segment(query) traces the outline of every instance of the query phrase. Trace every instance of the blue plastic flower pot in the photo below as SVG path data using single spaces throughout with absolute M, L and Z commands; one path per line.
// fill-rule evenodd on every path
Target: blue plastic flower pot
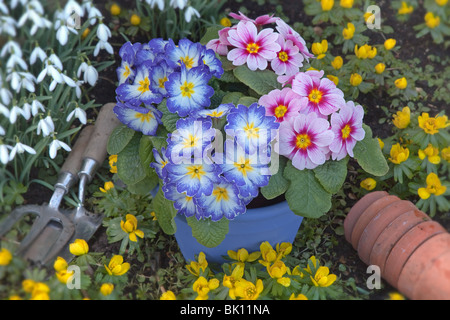
M 229 231 L 222 243 L 215 247 L 211 248 L 206 247 L 199 243 L 196 238 L 192 236 L 192 229 L 187 223 L 186 218 L 180 214 L 175 217 L 175 221 L 177 228 L 175 235 L 177 241 L 181 252 L 187 261 L 195 261 L 197 255 L 201 252 L 205 253 L 208 263 L 214 263 L 221 264 L 227 261 L 222 257 L 227 255 L 228 250 L 236 251 L 244 247 L 250 253 L 255 251 L 259 251 L 261 242 L 267 241 L 275 248 L 276 244 L 284 242 L 293 243 L 300 227 L 303 217 L 294 214 L 290 209 L 286 201 L 269 206 L 251 209 L 248 209 L 245 214 L 241 215 L 230 221 L 229 226 Z

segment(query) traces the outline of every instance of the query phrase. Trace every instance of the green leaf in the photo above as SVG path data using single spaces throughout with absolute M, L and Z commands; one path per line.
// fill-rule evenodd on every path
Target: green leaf
M 167 234 L 171 235 L 176 232 L 176 222 L 172 219 L 176 216 L 177 212 L 173 205 L 173 202 L 165 198 L 163 192 L 160 187 L 155 197 L 152 201 L 152 206 L 154 211 L 158 222 L 162 230 Z
M 218 246 L 224 239 L 229 230 L 229 220 L 225 218 L 225 217 L 218 221 L 213 221 L 210 219 L 203 219 L 199 220 L 195 217 L 188 217 L 187 220 L 188 224 L 192 229 L 192 235 L 196 238 L 198 242 L 206 247 L 211 248 Z
M 278 171 L 270 177 L 268 184 L 260 189 L 261 194 L 268 200 L 273 199 L 285 193 L 289 185 L 289 181 L 283 177 L 283 172 L 287 162 L 287 158 L 280 156 L 279 159 L 279 164 Z
M 237 103 L 237 104 L 241 104 L 248 107 L 252 104 L 258 102 L 258 99 L 253 97 L 248 96 L 244 96 L 240 98 L 239 99 Z
M 136 132 L 135 130 L 129 128 L 125 125 L 121 125 L 114 129 L 109 138 L 107 146 L 107 152 L 112 155 L 115 155 L 121 152 L 127 145 L 131 140 Z
M 143 135 L 140 140 L 139 153 L 140 160 L 143 168 L 147 175 L 148 176 L 153 176 L 155 171 L 150 165 L 154 159 L 153 154 L 153 146 L 152 141 L 149 136 L 147 136 Z
M 162 99 L 164 100 L 158 105 L 157 109 L 161 111 L 163 115 L 161 119 L 164 126 L 169 132 L 172 132 L 176 130 L 176 123 L 180 118 L 178 115 L 169 111 L 166 104 L 166 99 Z
M 348 157 L 346 157 L 339 161 L 328 161 L 324 164 L 317 167 L 313 170 L 316 177 L 319 181 L 325 190 L 333 194 L 338 192 L 341 188 L 346 179 L 347 173 L 347 169 Z
M 220 38 L 218 32 L 223 28 L 222 26 L 214 25 L 212 26 L 207 28 L 205 33 L 201 39 L 200 38 L 200 43 L 203 45 L 205 45 L 211 40 Z
M 233 71 L 236 78 L 238 79 L 259 94 L 264 95 L 275 89 L 281 89 L 281 86 L 277 80 L 277 76 L 275 73 L 268 70 L 258 70 L 254 71 L 250 70 L 247 66 L 243 65 L 238 67 Z
M 381 150 L 379 143 L 376 139 L 372 137 L 372 130 L 367 125 L 363 124 L 363 127 L 365 131 L 365 138 L 362 140 L 357 142 L 353 150 L 354 156 L 358 163 L 364 171 L 375 176 L 381 176 L 385 175 L 389 171 L 389 167 L 385 158 Z
M 310 218 L 318 218 L 330 210 L 331 206 L 331 193 L 327 192 L 316 178 L 312 170 L 298 170 L 293 166 L 291 161 L 289 161 L 284 171 L 284 177 L 291 182 L 286 192 L 286 199 L 291 210 L 297 215 Z
M 121 152 L 118 153 L 117 165 L 118 173 L 119 178 L 126 184 L 131 185 L 136 183 L 142 180 L 146 175 L 146 173 L 142 166 L 140 157 L 139 152 L 140 145 L 141 135 L 135 134 L 133 137 Z

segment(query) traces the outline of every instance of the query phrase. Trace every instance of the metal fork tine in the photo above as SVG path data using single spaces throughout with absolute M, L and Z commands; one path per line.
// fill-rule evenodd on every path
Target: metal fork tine
M 1 221 L 0 228 L 0 237 L 4 236 L 7 233 L 12 229 L 15 224 L 31 213 L 40 213 L 38 212 L 33 212 L 33 210 L 31 210 L 31 207 L 35 208 L 36 206 L 32 205 L 31 206 L 21 207 L 18 208 L 12 211 L 6 218 Z

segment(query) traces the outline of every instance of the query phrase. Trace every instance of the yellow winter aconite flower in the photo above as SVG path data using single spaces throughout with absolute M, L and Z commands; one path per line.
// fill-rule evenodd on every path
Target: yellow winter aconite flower
M 174 292 L 169 290 L 165 292 L 161 295 L 160 300 L 177 300 L 175 295 Z
M 450 162 L 450 147 L 446 147 L 441 150 L 441 157 L 448 162 Z
M 360 186 L 364 189 L 368 190 L 369 191 L 373 190 L 376 186 L 376 180 L 375 180 L 372 178 L 367 178 L 363 180 L 362 180 L 360 184 Z
M 387 66 L 383 63 L 378 63 L 375 67 L 375 69 L 376 73 L 380 74 L 384 72 L 386 67 Z
M 130 214 L 126 214 L 126 221 L 121 221 L 120 223 L 121 229 L 125 232 L 129 234 L 129 239 L 134 242 L 137 242 L 137 236 L 141 238 L 145 237 L 144 236 L 144 232 L 136 228 L 138 223 L 137 219 L 134 215 Z
M 424 160 L 426 157 L 430 163 L 435 164 L 439 164 L 440 162 L 439 149 L 430 144 L 423 150 L 420 149 L 418 152 L 418 155 L 421 160 Z
M 384 147 L 384 142 L 379 138 L 377 138 L 378 141 L 381 149 L 385 148 Z
M 61 283 L 66 284 L 73 275 L 74 271 L 67 271 L 68 265 L 67 261 L 63 258 L 58 256 L 54 263 L 53 267 L 56 272 L 55 274 L 57 278 Z
M 337 70 L 339 70 L 343 65 L 343 58 L 340 56 L 336 56 L 332 62 L 331 63 L 332 67 Z
M 369 58 L 371 59 L 375 57 L 377 53 L 377 49 L 367 44 L 364 45 L 360 47 L 357 45 L 355 45 L 354 51 L 356 56 L 360 59 L 365 59 Z
M 195 281 L 193 285 L 193 289 L 198 295 L 197 299 L 202 300 L 207 299 L 209 291 L 216 289 L 220 285 L 219 280 L 214 278 L 209 280 L 209 281 L 205 278 L 202 276 Z
M 125 274 L 130 268 L 130 264 L 128 263 L 124 263 L 123 261 L 123 257 L 120 255 L 114 255 L 111 259 L 107 267 L 105 264 L 104 266 L 106 270 L 109 275 L 119 276 Z
M 200 252 L 198 256 L 198 262 L 196 261 L 191 261 L 189 265 L 186 265 L 187 270 L 192 274 L 198 277 L 200 275 L 200 271 L 205 271 L 208 266 L 208 262 L 207 262 L 205 254 L 202 252 Z
M 9 298 L 9 300 L 22 300 L 22 298 L 20 296 L 16 295 L 11 295 Z
M 277 282 L 286 287 L 290 286 L 290 278 L 284 276 L 288 271 L 288 269 L 282 260 L 277 260 L 274 264 L 270 265 L 267 266 L 267 271 L 271 278 L 277 279 Z
M 22 281 L 22 288 L 26 293 L 30 293 L 32 292 L 34 287 L 36 283 L 34 280 L 30 279 L 26 279 Z
M 4 266 L 9 265 L 12 259 L 12 255 L 10 251 L 5 248 L 2 248 L 0 251 L 0 266 Z
M 363 16 L 364 17 L 364 21 L 367 23 L 372 23 L 374 18 L 371 19 L 369 19 L 373 16 L 374 17 L 376 16 L 371 12 L 365 12 Z M 369 21 L 370 20 L 372 21 Z
M 405 106 L 402 110 L 393 115 L 393 123 L 397 128 L 402 129 L 406 128 L 410 123 L 410 108 L 407 106 Z
M 105 193 L 109 192 L 107 191 L 114 188 L 114 183 L 112 181 L 108 181 L 104 183 L 104 187 L 103 188 L 101 187 L 99 188 L 101 192 Z
M 50 293 L 50 289 L 47 284 L 40 282 L 36 282 L 38 283 L 35 283 L 31 292 L 31 296 L 30 300 L 50 300 L 49 293 Z
M 110 8 L 110 12 L 113 16 L 117 16 L 121 13 L 121 9 L 120 6 L 115 3 L 113 4 L 112 4 Z
M 321 2 L 321 7 L 323 11 L 329 11 L 333 8 L 334 4 L 334 0 L 323 0 L 319 1 Z
M 245 248 L 240 248 L 237 252 L 232 250 L 228 250 L 227 253 L 230 258 L 239 262 L 251 262 L 255 261 L 261 256 L 261 252 L 254 252 L 250 254 L 248 252 Z
M 130 19 L 130 23 L 135 26 L 136 26 L 140 25 L 141 21 L 141 19 L 137 14 L 133 14 Z
M 344 8 L 352 8 L 354 3 L 354 0 L 340 0 L 340 6 Z
M 439 6 L 443 6 L 447 4 L 448 0 L 435 0 L 435 1 Z
M 439 130 L 445 128 L 450 125 L 450 124 L 446 115 L 440 116 L 430 117 L 429 114 L 424 112 L 418 118 L 419 127 L 423 129 L 425 133 L 433 135 L 439 132 Z
M 53 266 L 56 272 L 67 270 L 68 266 L 68 264 L 66 260 L 65 259 L 61 257 L 57 257 L 57 259 L 55 261 Z
M 254 283 L 244 279 L 239 279 L 241 280 L 237 281 L 235 285 L 236 289 L 235 291 L 236 297 L 240 297 L 243 300 L 256 300 L 264 289 L 262 280 L 261 279 L 257 279 L 255 285 Z
M 337 86 L 339 83 L 339 78 L 337 76 L 331 75 L 327 75 L 327 78 L 332 81 L 333 81 L 333 83 Z
M 236 265 L 232 272 L 229 276 L 225 274 L 223 278 L 222 284 L 226 287 L 229 288 L 229 295 L 233 300 L 236 299 L 236 295 L 235 291 L 236 289 L 235 284 L 240 280 L 241 280 L 244 274 L 244 266 L 241 264 L 237 264 L 239 265 Z
M 425 20 L 426 25 L 431 29 L 433 29 L 440 25 L 440 18 L 439 16 L 435 16 L 432 12 L 427 12 L 424 18 Z
M 276 251 L 279 258 L 281 258 L 285 257 L 291 253 L 292 249 L 292 244 L 288 242 L 283 242 L 280 244 L 281 243 L 277 243 L 276 247 Z
M 118 155 L 110 155 L 108 161 L 109 159 L 110 172 L 113 173 L 117 173 L 117 163 Z
M 427 175 L 426 182 L 427 186 L 424 188 L 419 188 L 418 191 L 418 195 L 419 195 L 421 199 L 428 199 L 433 193 L 435 196 L 439 196 L 446 192 L 446 186 L 442 186 L 441 182 L 437 175 L 433 172 Z
M 399 142 L 391 147 L 389 160 L 393 163 L 395 164 L 399 164 L 407 160 L 409 157 L 410 152 L 408 148 L 407 147 L 403 148 L 400 144 Z
M 264 241 L 266 242 L 261 243 L 260 248 L 261 256 L 263 260 L 258 261 L 265 266 L 277 260 L 278 256 L 276 251 L 273 248 L 268 241 Z
M 402 1 L 401 6 L 398 10 L 398 14 L 403 15 L 409 14 L 413 12 L 414 11 L 414 7 L 413 6 L 409 6 L 405 1 Z
M 89 34 L 91 30 L 88 28 L 86 28 L 83 32 L 81 36 L 83 40 L 84 39 L 89 35 Z
M 76 239 L 74 242 L 69 245 L 69 249 L 72 254 L 76 256 L 80 256 L 88 253 L 89 251 L 89 247 L 86 241 L 82 239 Z
M 100 293 L 105 296 L 107 296 L 111 294 L 113 292 L 114 288 L 114 284 L 110 283 L 103 283 L 101 287 L 100 288 Z
M 318 43 L 313 43 L 312 46 L 312 51 L 317 57 L 317 59 L 323 59 L 325 56 L 328 49 L 328 43 L 326 39 L 325 39 Z
M 390 50 L 394 48 L 396 44 L 396 40 L 391 38 L 389 39 L 388 39 L 384 42 L 384 46 L 386 50 Z
M 402 90 L 406 88 L 408 83 L 407 84 L 407 79 L 405 77 L 401 77 L 403 78 L 400 78 L 396 80 L 395 81 L 395 85 L 397 88 Z
M 224 17 L 220 20 L 220 24 L 225 27 L 231 27 L 231 20 L 229 18 L 225 17 Z
M 311 279 L 314 285 L 316 286 L 323 287 L 327 287 L 334 283 L 337 278 L 337 276 L 333 274 L 329 274 L 329 268 L 325 266 L 320 266 L 317 270 L 314 276 L 314 278 L 311 274 Z
M 357 86 L 361 84 L 362 80 L 363 80 L 361 75 L 357 73 L 353 73 L 350 78 L 350 83 L 351 85 L 356 87 Z
M 348 40 L 353 38 L 355 31 L 355 27 L 353 23 L 349 22 L 347 24 L 347 28 L 344 28 L 342 32 L 344 39 Z
M 295 295 L 293 292 L 289 298 L 289 300 L 308 300 L 308 298 L 303 294 L 301 294 Z
M 405 300 L 405 297 L 401 294 L 397 292 L 392 292 L 390 293 L 389 294 L 389 300 Z

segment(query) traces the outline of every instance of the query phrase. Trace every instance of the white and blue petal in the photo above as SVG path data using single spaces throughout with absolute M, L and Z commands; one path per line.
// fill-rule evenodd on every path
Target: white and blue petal
M 159 178 L 164 181 L 167 175 L 167 173 L 165 167 L 169 160 L 166 155 L 166 150 L 163 146 L 161 149 L 161 155 L 156 148 L 153 148 L 153 152 L 154 160 L 156 160 L 149 165 L 153 168 L 154 168 Z
M 137 106 L 130 104 L 117 103 L 113 110 L 119 120 L 133 130 L 141 132 L 145 135 L 155 135 L 159 124 L 161 124 L 162 112 L 151 106 L 143 107 Z
M 186 193 L 179 193 L 176 189 L 175 184 L 163 185 L 162 189 L 164 193 L 165 198 L 175 202 L 173 204 L 175 209 L 177 210 L 179 214 L 185 215 L 187 217 L 195 216 L 200 217 L 200 213 L 195 202 L 193 197 L 189 197 Z

